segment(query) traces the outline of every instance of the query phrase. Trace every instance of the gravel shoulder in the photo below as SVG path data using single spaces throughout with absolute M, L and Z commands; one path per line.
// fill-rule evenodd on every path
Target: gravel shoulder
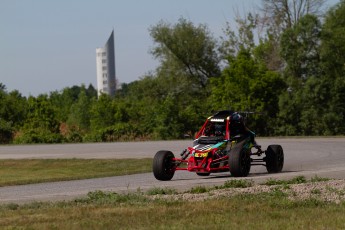
M 289 199 L 294 201 L 301 200 L 314 199 L 323 201 L 327 202 L 338 203 L 345 201 L 345 180 L 328 180 L 330 181 L 315 182 L 311 182 L 299 184 L 277 185 L 264 185 L 256 184 L 250 187 L 244 188 L 235 188 L 217 189 L 204 193 L 195 194 L 191 193 L 184 193 L 172 195 L 157 195 L 151 196 L 151 199 L 168 199 L 175 200 L 196 201 L 200 201 L 208 199 L 216 199 L 222 197 L 231 197 L 236 195 L 251 194 L 256 194 L 274 192 L 281 192 L 285 194 Z

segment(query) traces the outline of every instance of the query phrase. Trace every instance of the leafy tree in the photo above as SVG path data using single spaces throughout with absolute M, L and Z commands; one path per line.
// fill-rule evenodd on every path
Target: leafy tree
M 225 37 L 221 37 L 222 43 L 219 48 L 223 58 L 227 61 L 231 61 L 230 57 L 236 57 L 239 51 L 244 49 L 250 52 L 254 51 L 255 45 L 255 41 L 254 37 L 255 37 L 254 31 L 257 27 L 257 21 L 258 15 L 254 15 L 250 13 L 244 18 L 240 18 L 242 17 L 237 16 L 235 20 L 238 28 L 238 32 L 234 31 L 230 23 L 227 23 L 225 30 L 224 28 Z
M 30 129 L 30 128 L 34 129 L 39 127 L 50 131 L 54 133 L 58 133 L 59 131 L 59 122 L 56 118 L 56 114 L 54 108 L 50 102 L 47 95 L 41 95 L 36 98 L 32 97 L 28 97 L 28 113 L 24 128 Z
M 71 106 L 75 101 L 75 99 L 71 96 L 70 89 L 68 88 L 64 88 L 62 91 L 62 92 L 55 91 L 50 93 L 49 99 L 53 106 L 56 108 L 57 112 L 57 116 L 58 120 L 62 122 L 66 122 L 67 121 Z
M 155 120 L 156 126 L 154 130 L 155 134 L 159 139 L 163 139 L 178 138 L 182 136 L 183 135 L 179 132 L 182 130 L 182 123 L 179 118 L 179 110 L 177 106 L 176 105 L 176 97 L 169 95 L 164 99 L 164 101 L 159 107 L 156 112 L 156 116 Z
M 68 119 L 67 123 L 71 126 L 77 126 L 79 129 L 87 131 L 90 127 L 90 99 L 88 98 L 86 93 L 87 93 L 85 88 L 82 88 L 79 94 L 77 102 L 72 105 L 71 108 Z
M 115 113 L 113 106 L 113 102 L 111 98 L 107 95 L 106 94 L 102 94 L 98 99 L 99 100 L 93 100 L 90 111 L 90 120 L 91 130 L 96 131 L 113 125 L 115 121 L 114 115 Z
M 194 26 L 192 22 L 185 20 L 187 19 L 180 18 L 178 23 L 174 25 L 168 24 L 170 23 L 161 22 L 157 25 L 150 28 L 150 34 L 154 41 L 157 45 L 153 48 L 152 53 L 156 58 L 159 58 L 164 66 L 168 66 L 172 65 L 176 66 L 189 77 L 203 88 L 205 88 L 208 78 L 219 76 L 220 72 L 219 65 L 219 59 L 216 52 L 216 43 L 205 25 Z
M 310 15 L 321 16 L 323 12 L 323 6 L 326 0 L 262 0 L 262 6 L 261 10 L 263 14 L 261 20 L 267 27 L 276 28 L 272 30 L 281 31 L 291 28 L 298 23 L 299 20 L 306 15 Z M 281 34 L 281 32 L 278 33 Z
M 278 74 L 267 70 L 265 67 L 256 62 L 248 51 L 243 49 L 238 54 L 236 58 L 232 60 L 231 65 L 224 69 L 222 78 L 212 80 L 212 94 L 210 98 L 212 104 L 215 105 L 217 110 L 219 109 L 230 108 L 236 111 L 251 111 L 260 112 L 271 118 L 274 118 L 278 112 L 278 98 L 285 84 Z M 251 127 L 259 133 L 263 135 L 267 135 L 271 133 L 272 126 L 270 126 L 270 122 L 262 116 L 256 116 L 252 118 Z
M 89 99 L 93 98 L 97 98 L 97 91 L 92 84 L 89 84 L 88 88 L 86 90 L 86 94 Z M 83 86 L 83 84 L 81 88 L 85 87 Z
M 260 39 L 260 48 L 258 50 L 261 57 L 265 62 L 268 68 L 271 70 L 282 72 L 284 69 L 284 62 L 280 54 L 281 48 L 280 44 L 282 34 L 286 30 L 292 29 L 300 20 L 302 18 L 307 15 L 313 15 L 318 18 L 322 16 L 325 0 L 262 0 L 262 5 L 257 23 L 259 28 L 265 32 L 265 36 Z
M 56 114 L 55 109 L 50 102 L 47 95 L 40 95 L 36 98 L 31 96 L 28 99 L 28 111 L 24 126 L 22 128 L 20 131 L 20 135 L 17 136 L 15 140 L 16 143 L 57 143 L 62 141 L 62 137 L 59 130 L 60 124 L 57 118 Z
M 303 17 L 291 28 L 286 29 L 283 33 L 281 39 L 281 57 L 286 61 L 286 66 L 285 75 L 293 78 L 292 81 L 300 80 L 300 82 L 305 81 L 308 77 L 313 76 L 319 76 L 321 71 L 319 67 L 320 61 L 319 48 L 320 44 L 321 24 L 317 17 L 312 15 L 307 15 Z M 292 87 L 296 87 L 296 84 L 292 86 Z
M 16 130 L 20 128 L 24 124 L 24 120 L 26 116 L 26 111 L 27 105 L 26 98 L 24 97 L 16 90 L 9 93 L 6 90 L 6 86 L 0 83 L 0 143 L 7 143 L 11 142 Z
M 10 143 L 13 137 L 13 134 L 14 130 L 12 126 L 11 122 L 5 121 L 5 120 L 0 118 L 0 144 L 6 144 Z
M 6 87 L 1 82 L 0 85 L 0 143 L 9 143 L 9 142 L 12 138 L 13 129 L 12 126 L 11 122 L 9 122 L 6 118 L 5 120 L 6 112 L 6 103 L 5 101 L 7 96 Z
M 344 120 L 345 114 L 345 65 L 344 67 L 345 59 L 345 46 L 344 42 L 345 36 L 345 1 L 341 0 L 337 5 L 330 9 L 325 18 L 325 22 L 322 29 L 322 35 L 321 56 L 324 73 L 323 79 L 324 85 L 328 91 L 328 99 L 329 97 L 327 113 L 324 116 L 324 122 L 328 124 L 330 134 L 344 134 L 345 132 Z

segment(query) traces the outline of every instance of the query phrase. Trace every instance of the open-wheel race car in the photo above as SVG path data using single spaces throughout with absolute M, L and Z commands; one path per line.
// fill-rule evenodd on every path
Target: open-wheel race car
M 244 177 L 248 176 L 252 165 L 264 165 L 269 173 L 277 173 L 282 171 L 284 160 L 284 154 L 281 145 L 269 145 L 266 150 L 262 150 L 260 145 L 255 142 L 255 134 L 246 127 L 244 123 L 243 118 L 240 113 L 235 112 L 228 110 L 218 112 L 206 119 L 205 123 L 196 135 L 192 146 L 182 151 L 180 157 L 176 157 L 171 151 L 165 150 L 158 151 L 155 155 L 153 161 L 153 173 L 155 178 L 159 180 L 166 181 L 172 179 L 176 171 L 181 170 L 186 170 L 195 173 L 200 176 L 208 176 L 212 173 L 226 172 L 230 172 L 233 177 Z

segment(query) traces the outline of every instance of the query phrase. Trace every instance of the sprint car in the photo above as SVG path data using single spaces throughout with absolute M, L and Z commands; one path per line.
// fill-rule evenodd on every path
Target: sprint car
M 172 179 L 176 171 L 181 170 L 186 170 L 190 172 L 194 172 L 200 176 L 208 176 L 212 173 L 228 172 L 235 177 L 247 177 L 252 166 L 257 165 L 261 165 L 266 167 L 268 173 L 276 173 L 281 172 L 284 164 L 284 155 L 282 145 L 269 145 L 266 150 L 262 150 L 260 145 L 257 145 L 253 133 L 244 125 L 243 120 L 237 119 L 242 117 L 239 113 L 228 110 L 223 111 L 219 111 L 207 118 L 204 124 L 196 135 L 192 147 L 189 147 L 181 152 L 178 158 L 170 150 L 162 150 L 157 152 L 153 159 L 153 171 L 154 177 L 158 180 L 166 181 Z

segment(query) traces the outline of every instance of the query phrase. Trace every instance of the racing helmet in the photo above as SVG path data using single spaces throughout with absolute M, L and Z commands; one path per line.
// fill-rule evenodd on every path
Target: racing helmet
M 237 123 L 241 123 L 243 122 L 243 118 L 239 113 L 235 112 L 231 115 L 230 120 L 232 122 Z
M 236 112 L 232 114 L 230 118 L 230 131 L 233 137 L 234 134 L 235 135 L 242 134 L 244 131 L 244 124 L 243 117 L 238 113 Z

